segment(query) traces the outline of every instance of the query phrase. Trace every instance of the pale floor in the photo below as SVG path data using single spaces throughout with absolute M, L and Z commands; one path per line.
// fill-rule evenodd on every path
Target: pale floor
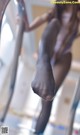
M 34 135 L 32 132 L 32 128 L 30 127 L 33 127 L 35 123 L 36 122 L 32 119 L 27 119 L 29 118 L 24 119 L 23 117 L 22 121 L 20 118 L 13 115 L 8 114 L 7 119 L 6 117 L 5 124 L 3 125 L 7 126 L 5 125 L 9 126 L 9 135 Z M 47 126 L 45 131 L 44 134 L 45 135 L 54 135 L 52 134 L 57 135 L 65 135 L 66 131 L 66 128 L 58 126 L 54 126 L 53 124 L 48 124 L 48 126 Z
M 33 126 L 34 128 L 35 123 L 34 119 L 30 119 L 26 118 L 27 119 L 24 118 L 20 119 L 19 117 L 9 114 L 8 114 L 5 121 L 4 126 L 6 126 L 6 124 L 9 128 L 9 135 L 34 135 L 32 132 Z M 48 123 L 48 124 L 45 131 L 43 135 L 68 135 L 66 134 L 67 132 L 67 128 L 60 126 L 56 126 L 52 124 Z M 79 133 L 74 131 L 73 134 L 74 135 L 80 135 Z

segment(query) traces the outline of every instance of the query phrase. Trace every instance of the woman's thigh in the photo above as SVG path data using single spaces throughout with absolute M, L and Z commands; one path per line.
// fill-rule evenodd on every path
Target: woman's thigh
M 52 66 L 53 73 L 56 85 L 56 91 L 54 92 L 58 92 L 57 91 L 63 82 L 67 74 L 70 69 L 72 58 L 72 53 L 70 52 L 68 52 L 64 54 L 61 58 L 56 64 Z

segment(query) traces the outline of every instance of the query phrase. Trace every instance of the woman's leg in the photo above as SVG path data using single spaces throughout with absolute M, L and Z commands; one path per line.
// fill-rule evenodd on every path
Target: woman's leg
M 42 108 L 39 116 L 36 124 L 35 133 L 38 134 L 43 133 L 48 122 L 51 110 L 52 105 L 52 101 L 48 101 L 42 100 Z
M 55 94 L 56 94 L 58 90 L 65 78 L 68 73 L 68 72 L 70 68 L 72 57 L 71 53 L 66 53 L 68 54 L 64 54 L 62 58 L 61 58 L 59 62 L 57 62 L 55 66 L 52 67 L 54 74 L 54 76 L 56 84 L 56 89 Z M 42 100 L 42 109 L 38 119 L 37 122 L 35 129 L 35 132 L 38 134 L 44 132 L 46 126 L 50 115 L 52 105 L 52 101 L 48 101 Z
M 47 26 L 42 35 L 42 36 L 39 46 L 39 52 L 37 64 L 36 68 L 36 72 L 35 77 L 32 83 L 32 87 L 33 91 L 41 97 L 46 100 L 52 100 L 54 95 L 55 84 L 53 75 L 51 66 L 50 62 L 53 54 L 53 49 L 55 45 L 57 36 L 59 32 L 60 28 L 60 25 L 57 19 L 53 19 Z

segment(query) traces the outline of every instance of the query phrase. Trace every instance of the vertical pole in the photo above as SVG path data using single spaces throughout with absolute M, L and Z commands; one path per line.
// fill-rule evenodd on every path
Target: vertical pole
M 80 98 L 80 79 L 79 77 L 78 83 L 77 83 L 75 92 L 72 105 L 70 113 L 70 117 L 69 126 L 68 135 L 72 135 L 73 130 L 73 126 L 75 117 L 76 111 Z
M 10 105 L 11 101 L 14 91 L 16 80 L 18 65 L 18 59 L 21 51 L 22 43 L 23 36 L 24 30 L 24 24 L 23 20 L 24 14 L 24 9 L 23 5 L 19 2 L 18 4 L 18 8 L 20 17 L 20 21 L 17 33 L 16 38 L 16 43 L 15 47 L 14 56 L 12 67 L 11 77 L 9 94 L 8 100 L 4 110 L 3 115 L 1 119 L 1 122 L 4 122 L 6 116 Z

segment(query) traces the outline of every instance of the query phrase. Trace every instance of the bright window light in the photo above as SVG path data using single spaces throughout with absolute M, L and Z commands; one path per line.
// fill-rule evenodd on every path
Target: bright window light
M 17 1 L 15 0 L 14 1 L 15 5 L 17 5 Z
M 10 27 L 8 23 L 6 23 L 3 28 L 1 34 L 1 44 L 4 45 L 11 41 L 12 41 L 13 37 L 13 35 Z

